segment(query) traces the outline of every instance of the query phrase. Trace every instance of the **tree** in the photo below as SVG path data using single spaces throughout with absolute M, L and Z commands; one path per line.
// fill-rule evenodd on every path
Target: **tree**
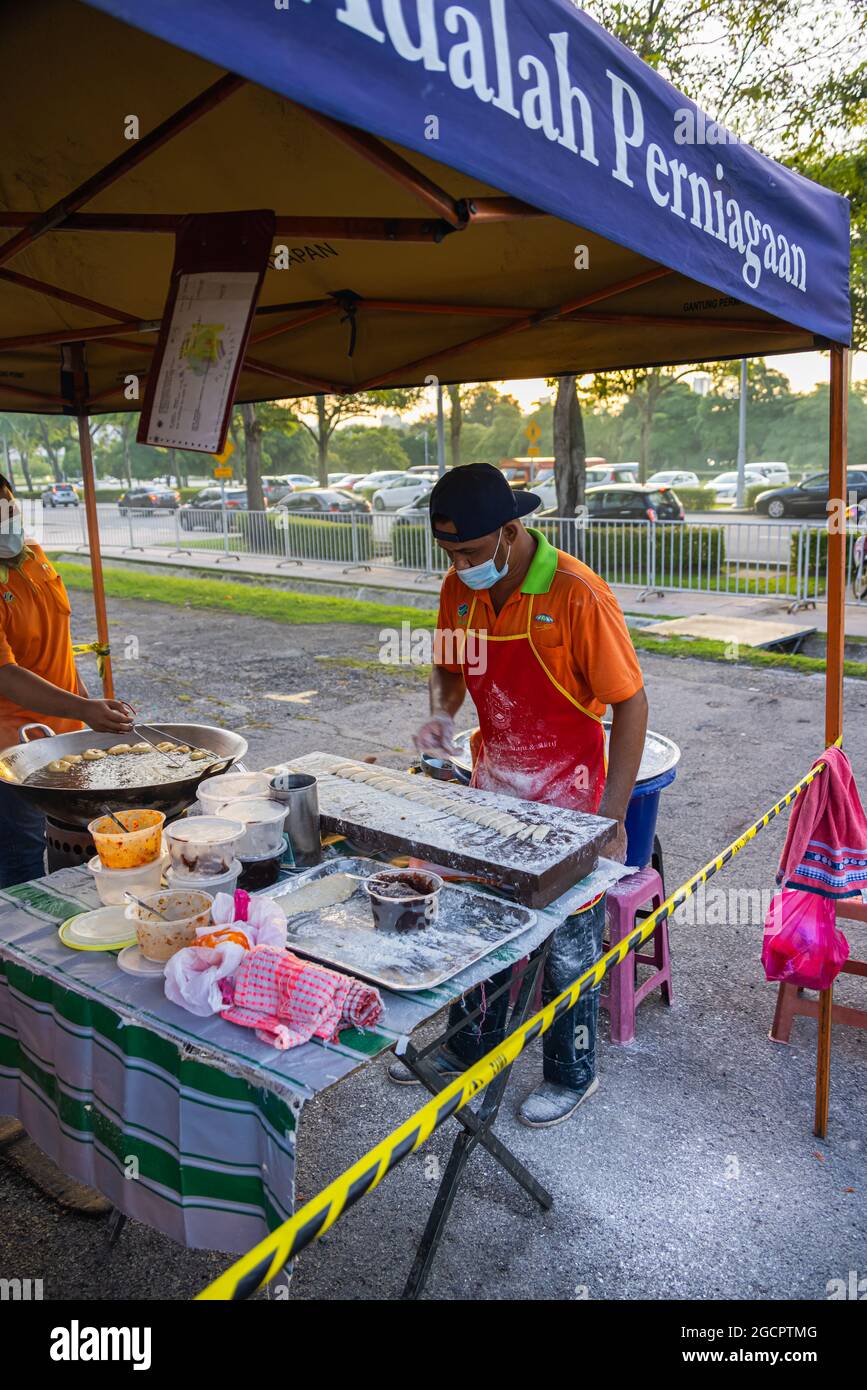
M 835 0 L 835 4 L 816 4 L 814 0 L 581 0 L 586 11 L 723 125 L 766 153 L 851 199 L 852 270 L 851 288 L 856 345 L 867 343 L 867 143 L 864 136 L 867 65 L 864 60 L 867 14 L 863 0 Z
M 457 384 L 452 384 L 447 387 L 450 400 L 450 416 L 449 425 L 450 447 L 450 459 L 452 468 L 459 467 L 461 463 L 461 432 L 463 419 L 462 412 L 462 393 L 468 394 L 468 388 Z
M 655 416 L 664 395 L 674 383 L 696 371 L 695 364 L 680 368 L 641 368 L 596 374 L 587 392 L 598 402 L 621 402 L 632 407 L 638 419 L 638 447 L 639 481 L 643 483 L 647 481 L 651 435 Z
M 387 468 L 397 471 L 409 467 L 410 460 L 402 444 L 399 432 L 386 426 L 349 426 L 337 432 L 333 439 L 332 453 L 336 462 L 348 472 L 367 473 Z
M 586 447 L 582 411 L 577 389 L 577 376 L 573 374 L 556 378 L 557 391 L 553 409 L 553 443 L 555 464 L 554 468 L 558 516 L 573 517 L 578 507 L 584 505 L 586 474 Z
M 316 445 L 318 478 L 320 486 L 327 486 L 328 458 L 330 445 L 334 434 L 339 425 L 353 418 L 368 416 L 385 407 L 400 409 L 414 404 L 423 395 L 423 388 L 410 388 L 355 393 L 354 395 L 321 395 L 299 398 L 288 404 L 294 422 L 308 432 Z
M 251 511 L 265 511 L 265 504 L 261 474 L 262 438 L 266 429 L 258 405 L 251 403 L 244 403 L 239 407 L 244 433 L 244 453 L 247 499 L 247 508 Z

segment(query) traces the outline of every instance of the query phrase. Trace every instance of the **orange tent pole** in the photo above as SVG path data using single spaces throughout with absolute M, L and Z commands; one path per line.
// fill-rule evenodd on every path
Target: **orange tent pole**
M 848 349 L 832 344 L 831 351 L 829 427 L 829 497 L 843 503 L 830 519 L 828 543 L 827 578 L 827 609 L 828 627 L 826 657 L 825 721 L 825 746 L 831 746 L 843 733 L 843 675 L 845 616 L 847 474 Z M 814 1134 L 822 1139 L 826 1136 L 829 1107 L 833 987 L 820 992 L 819 1005 Z
M 88 535 L 97 635 L 100 645 L 107 650 L 103 660 L 102 681 L 105 698 L 114 698 L 114 690 L 111 663 L 104 582 L 102 569 L 92 450 L 88 416 L 86 412 L 86 352 L 83 342 L 70 344 L 71 362 L 74 384 L 74 397 L 77 419 Z

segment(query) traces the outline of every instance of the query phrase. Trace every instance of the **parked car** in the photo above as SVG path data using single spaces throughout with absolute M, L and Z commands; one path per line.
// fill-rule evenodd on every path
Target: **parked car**
M 373 495 L 386 483 L 394 479 L 404 480 L 407 476 L 405 470 L 380 470 L 366 475 L 353 486 L 352 491 L 365 496 L 368 500 L 372 500 Z
M 787 517 L 810 517 L 825 518 L 827 514 L 827 504 L 830 498 L 830 481 L 828 471 L 807 477 L 798 484 L 763 492 L 756 498 L 755 507 L 757 512 L 775 519 Z M 867 470 L 849 468 L 847 472 L 847 495 L 858 504 L 867 498 Z
M 681 487 L 696 488 L 700 486 L 700 480 L 694 472 L 682 470 L 661 470 L 653 473 L 647 480 L 648 486 Z
M 333 482 L 329 473 L 329 484 L 341 490 L 348 491 L 354 491 L 358 483 L 366 479 L 368 475 L 355 473 L 343 473 L 335 475 Z
M 353 515 L 365 515 L 370 513 L 371 507 L 367 500 L 351 492 L 336 488 L 311 488 L 306 490 L 297 490 L 287 495 L 275 508 L 278 525 L 285 526 L 288 518 L 294 516 L 333 521 L 351 521 Z
M 745 471 L 749 474 L 754 470 L 774 485 L 781 485 L 788 484 L 790 480 L 790 471 L 787 463 L 776 461 L 761 461 L 747 464 Z
M 180 505 L 180 493 L 169 489 L 137 488 L 120 494 L 117 500 L 120 516 L 127 516 L 130 512 L 141 513 L 163 510 L 176 511 Z
M 69 483 L 56 483 L 46 488 L 41 495 L 42 504 L 53 509 L 59 506 L 70 506 L 77 507 L 79 503 L 79 497 L 74 487 Z
M 426 490 L 417 496 L 413 501 L 398 508 L 395 513 L 394 526 L 412 526 L 422 524 L 427 525 L 428 521 L 430 498 L 433 490 L 429 483 Z
M 610 464 L 606 462 L 593 463 L 588 459 L 586 471 L 587 487 L 610 483 L 621 484 L 637 483 L 640 469 L 638 462 L 630 462 L 618 464 Z
M 308 475 L 292 474 L 293 475 L 261 477 L 263 495 L 267 505 L 276 503 L 298 486 L 315 486 L 315 480 Z
M 431 464 L 411 465 L 407 470 L 408 474 L 428 476 L 435 478 L 438 476 L 438 470 L 436 466 Z
M 587 513 L 591 519 L 610 521 L 618 520 L 631 521 L 685 521 L 685 511 L 676 493 L 670 488 L 654 488 L 649 485 L 627 484 L 614 484 L 590 487 L 585 494 Z M 556 508 L 540 512 L 539 516 L 549 519 L 558 516 Z
M 191 501 L 180 508 L 179 517 L 181 527 L 185 530 L 203 529 L 214 531 L 222 529 L 223 522 L 222 517 L 224 498 L 220 487 L 205 487 Z M 227 513 L 236 513 L 247 510 L 247 489 L 225 488 L 225 509 Z
M 395 510 L 400 506 L 411 505 L 416 497 L 431 490 L 432 479 L 428 477 L 402 475 L 387 482 L 373 494 L 372 504 L 375 511 Z

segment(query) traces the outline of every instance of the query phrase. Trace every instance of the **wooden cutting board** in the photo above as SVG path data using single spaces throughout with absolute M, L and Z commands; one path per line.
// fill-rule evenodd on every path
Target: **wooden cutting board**
M 287 763 L 285 767 L 317 776 L 322 832 L 340 834 L 367 851 L 406 855 L 474 875 L 512 894 L 519 903 L 542 908 L 594 871 L 600 855 L 614 836 L 617 823 L 610 819 L 510 797 L 359 762 L 326 753 L 311 753 Z M 465 818 L 468 811 L 508 814 L 531 838 L 520 838 L 517 832 L 484 826 Z M 355 780 L 358 774 L 376 781 Z

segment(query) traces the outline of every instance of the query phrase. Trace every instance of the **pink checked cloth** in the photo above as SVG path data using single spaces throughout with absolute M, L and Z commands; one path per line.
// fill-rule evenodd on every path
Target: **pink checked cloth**
M 233 979 L 233 999 L 221 1012 L 221 1017 L 235 1023 L 256 1029 L 257 1036 L 280 1050 L 291 1048 L 316 1037 L 332 1041 L 342 1027 L 373 1027 L 383 1015 L 382 1000 L 377 990 L 317 964 L 301 960 L 290 952 L 264 945 L 247 952 Z

